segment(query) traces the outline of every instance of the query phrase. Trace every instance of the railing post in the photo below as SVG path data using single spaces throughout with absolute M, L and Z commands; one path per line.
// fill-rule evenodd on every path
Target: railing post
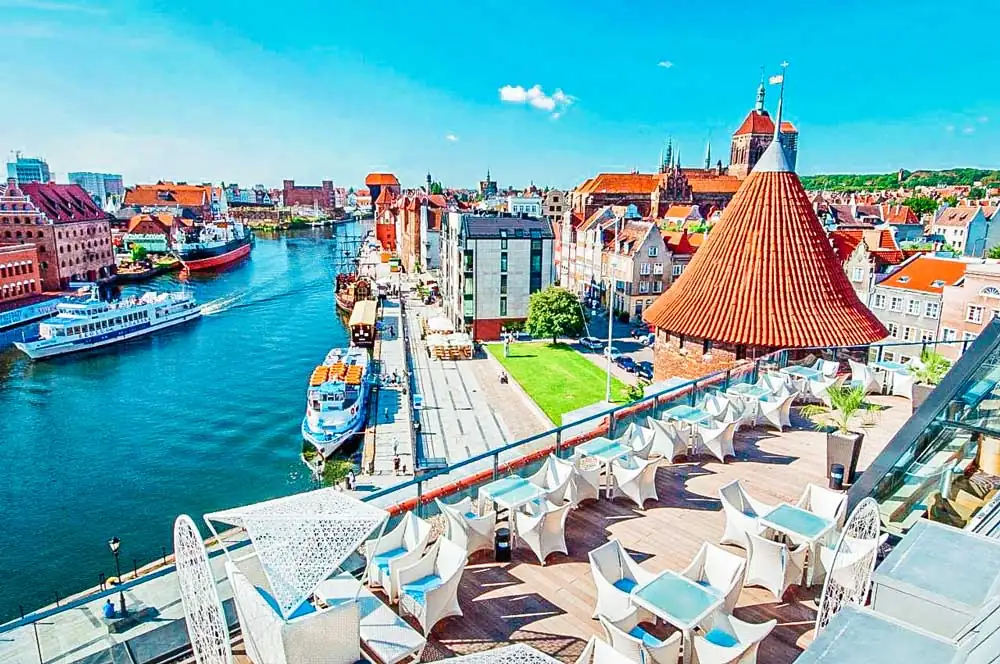
M 99 572 L 99 586 L 102 592 L 105 590 L 105 575 L 102 571 L 100 574 Z
M 416 500 L 416 513 L 418 517 L 422 517 L 423 513 L 423 504 L 422 500 L 423 488 L 423 479 L 417 481 L 417 485 L 416 489 L 417 493 Z
M 920 357 L 923 358 L 926 353 L 927 349 L 927 344 L 926 340 L 922 340 L 921 345 L 921 353 Z
M 556 458 L 560 458 L 561 438 L 561 428 L 557 428 L 555 434 L 556 439 L 555 444 L 554 455 L 555 453 Z
M 696 399 L 696 393 L 698 389 L 698 382 L 696 378 L 693 382 L 692 388 L 689 393 L 689 405 L 693 407 L 695 403 Z
M 758 358 L 754 363 L 754 367 L 752 375 L 752 383 L 756 383 L 760 377 L 760 361 Z
M 499 479 L 499 455 L 494 453 L 493 458 L 493 464 L 492 481 Z
M 608 424 L 608 438 L 615 438 L 616 415 L 616 411 L 611 411 L 608 416 L 609 419 Z
M 883 357 L 884 347 L 884 345 L 878 345 L 877 350 L 876 362 L 881 362 Z
M 730 386 L 731 376 L 731 370 L 727 369 L 725 373 L 724 386 L 723 391 L 728 390 Z

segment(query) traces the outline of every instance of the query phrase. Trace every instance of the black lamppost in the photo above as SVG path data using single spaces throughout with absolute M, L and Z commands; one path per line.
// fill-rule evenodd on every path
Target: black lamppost
M 108 541 L 108 545 L 114 557 L 116 570 L 116 574 L 119 587 L 120 612 L 123 617 L 126 613 L 126 605 L 124 592 L 121 588 L 123 581 L 120 569 L 119 557 L 119 553 L 121 542 L 117 536 Z

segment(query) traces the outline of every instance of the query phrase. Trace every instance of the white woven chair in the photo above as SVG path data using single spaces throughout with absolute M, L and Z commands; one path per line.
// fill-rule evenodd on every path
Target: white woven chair
M 742 589 L 746 565 L 746 561 L 740 557 L 709 543 L 703 543 L 693 560 L 681 573 L 684 577 L 710 588 L 722 596 L 726 598 L 723 607 L 727 612 L 731 612 L 735 607 Z
M 594 462 L 580 456 L 576 456 L 573 461 L 573 473 L 569 488 L 568 497 L 571 504 L 574 508 L 579 506 L 581 502 L 592 499 L 599 500 L 601 487 L 601 475 L 602 471 L 600 465 L 595 464 L 590 468 L 583 467 Z
M 839 362 L 821 359 L 817 359 L 812 368 L 822 372 L 826 378 L 835 378 L 839 371 Z
M 618 540 L 612 539 L 603 545 L 589 552 L 588 557 L 596 589 L 597 602 L 592 615 L 593 619 L 603 615 L 616 619 L 624 616 L 632 610 L 631 594 L 636 588 L 653 580 L 657 575 L 642 569 L 639 565 L 628 553 Z M 640 622 L 649 622 L 655 620 L 651 614 L 640 612 Z
M 445 537 L 439 537 L 424 556 L 414 564 L 399 570 L 398 575 L 400 586 L 400 610 L 414 617 L 421 626 L 424 636 L 428 635 L 436 623 L 447 617 L 463 615 L 458 599 L 458 589 L 466 562 L 466 552 Z
M 649 429 L 633 422 L 628 425 L 626 430 L 619 440 L 632 450 L 634 455 L 642 459 L 648 459 L 653 446 L 655 433 Z
M 687 455 L 689 446 L 687 435 L 679 431 L 673 423 L 647 417 L 647 424 L 655 433 L 651 456 L 659 456 L 671 463 L 678 457 Z
M 837 542 L 831 546 L 824 546 L 819 549 L 819 566 L 826 576 L 822 593 L 819 600 L 815 629 L 817 633 L 826 627 L 831 618 L 847 604 L 862 606 L 866 603 L 871 585 L 871 575 L 876 563 L 878 548 L 885 538 L 880 538 L 881 520 L 879 506 L 872 497 L 862 499 L 849 516 Z
M 473 499 L 466 497 L 457 503 L 447 504 L 436 498 L 437 505 L 446 522 L 446 536 L 457 545 L 463 547 L 468 555 L 483 550 L 492 550 L 494 546 L 494 536 L 497 514 L 494 510 L 482 516 L 475 513 Z
M 768 400 L 760 400 L 759 407 L 761 417 L 764 422 L 782 431 L 787 427 L 791 426 L 790 415 L 790 410 L 795 397 L 791 394 L 784 396 L 775 396 Z
M 534 553 L 539 560 L 540 564 L 544 566 L 545 561 L 550 554 L 557 552 L 568 554 L 565 536 L 565 522 L 572 504 L 558 505 L 551 503 L 546 503 L 538 514 L 530 514 L 523 512 L 516 512 L 516 527 L 517 535 Z
M 592 636 L 574 664 L 643 664 L 643 663 L 631 660 L 612 648 L 613 647 L 597 636 Z
M 769 390 L 773 396 L 780 397 L 787 396 L 798 392 L 791 377 L 786 374 L 779 372 L 765 372 L 760 376 L 757 385 Z
M 411 511 L 407 511 L 393 530 L 385 533 L 378 540 L 370 540 L 365 543 L 365 556 L 368 562 L 369 586 L 374 587 L 382 587 L 392 604 L 398 600 L 399 583 L 396 577 L 399 569 L 413 564 L 423 555 L 431 534 L 431 525 Z
M 773 510 L 772 506 L 752 498 L 747 494 L 738 480 L 734 480 L 720 488 L 719 495 L 726 518 L 726 526 L 720 543 L 734 545 L 747 549 L 746 538 L 747 534 L 758 534 L 760 530 L 758 523 L 758 518 Z
M 643 664 L 677 664 L 680 655 L 682 636 L 680 631 L 675 632 L 665 640 L 660 640 L 640 626 L 640 614 L 635 609 L 615 621 L 604 615 L 598 616 L 606 634 L 609 642 L 614 650 L 631 660 Z
M 717 419 L 723 419 L 727 413 L 730 407 L 730 402 L 726 397 L 718 394 L 707 393 L 702 402 L 702 408 L 707 412 Z
M 838 377 L 825 377 L 818 380 L 808 380 L 808 386 L 810 394 L 824 403 L 830 406 L 830 397 L 829 393 L 830 389 L 838 385 L 839 381 Z
M 836 491 L 811 483 L 806 486 L 796 506 L 836 523 L 838 529 L 842 527 L 846 518 L 847 500 L 847 493 Z
M 777 624 L 777 620 L 771 620 L 765 623 L 757 624 L 742 621 L 729 614 L 716 612 L 702 624 L 703 631 L 694 636 L 694 664 L 756 664 L 759 645 L 771 632 Z
M 710 424 L 703 424 L 698 426 L 696 435 L 701 445 L 721 462 L 725 463 L 725 456 L 736 457 L 733 439 L 736 429 L 736 422 L 726 423 L 715 421 Z
M 549 455 L 545 460 L 541 468 L 526 480 L 545 491 L 545 500 L 558 505 L 564 502 L 569 492 L 574 470 L 573 463 L 559 458 L 554 455 Z
M 809 548 L 806 543 L 792 549 L 785 544 L 766 539 L 754 533 L 747 533 L 748 555 L 746 576 L 744 586 L 760 586 L 769 590 L 779 601 L 789 586 L 801 584 L 805 563 L 805 558 Z
M 612 498 L 623 496 L 635 502 L 640 510 L 645 510 L 645 502 L 649 500 L 658 500 L 655 481 L 659 460 L 644 460 L 636 458 L 624 460 L 614 460 L 611 465 L 611 471 L 613 483 Z
M 849 365 L 851 369 L 851 384 L 857 386 L 859 385 L 864 387 L 866 393 L 877 393 L 883 391 L 883 380 L 872 368 L 865 364 L 853 360 L 849 360 Z
M 911 371 L 906 373 L 900 372 L 896 372 L 892 378 L 892 387 L 891 394 L 904 397 L 912 401 L 913 395 L 913 386 L 915 382 L 915 376 Z

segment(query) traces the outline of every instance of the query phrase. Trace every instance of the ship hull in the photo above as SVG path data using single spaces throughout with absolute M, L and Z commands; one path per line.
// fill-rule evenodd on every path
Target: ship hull
M 365 420 L 366 409 L 362 406 L 352 419 L 336 432 L 317 431 L 312 429 L 308 422 L 308 418 L 304 417 L 301 426 L 301 431 L 303 439 L 315 447 L 324 458 L 328 457 L 336 451 L 348 440 L 359 432 Z
M 253 242 L 247 237 L 246 239 L 231 242 L 220 248 L 219 253 L 214 253 L 210 250 L 200 250 L 187 254 L 181 253 L 180 257 L 187 270 L 208 270 L 221 267 L 242 259 L 250 254 Z

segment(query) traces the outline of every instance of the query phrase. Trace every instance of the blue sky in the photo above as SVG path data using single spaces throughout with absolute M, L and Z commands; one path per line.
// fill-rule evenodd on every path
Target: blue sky
M 419 185 L 428 170 L 448 186 L 472 186 L 489 168 L 501 184 L 572 186 L 599 171 L 651 170 L 668 135 L 680 146 L 682 165 L 701 165 L 708 139 L 715 158 L 728 159 L 729 136 L 752 106 L 762 63 L 772 73 L 787 59 L 786 116 L 800 128 L 799 172 L 867 172 L 957 166 L 1000 167 L 1000 96 L 994 91 L 1000 51 L 958 23 L 988 21 L 995 11 L 988 2 L 898 2 L 845 0 L 789 3 L 568 0 L 500 3 L 307 0 L 0 0 L 0 67 L 5 84 L 0 106 L 0 154 L 15 150 L 46 157 L 60 179 L 71 169 L 122 172 L 129 183 L 165 179 L 277 184 L 286 176 L 308 184 L 329 177 L 342 184 L 358 184 L 369 170 L 392 170 L 408 185 Z M 769 88 L 768 106 L 773 113 L 777 88 Z

